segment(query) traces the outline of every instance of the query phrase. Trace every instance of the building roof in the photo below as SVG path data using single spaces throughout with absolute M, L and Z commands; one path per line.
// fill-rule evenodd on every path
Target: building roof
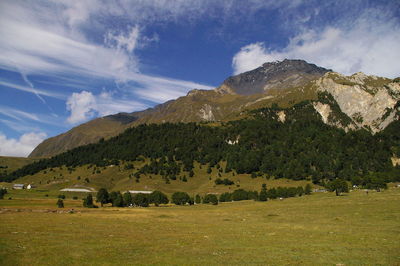
M 154 191 L 143 191 L 129 190 L 129 193 L 134 194 L 141 194 L 139 193 L 144 194 L 150 194 Z
M 63 188 L 65 189 L 61 189 L 60 191 L 69 192 L 95 192 L 90 190 L 89 189 L 79 188 Z

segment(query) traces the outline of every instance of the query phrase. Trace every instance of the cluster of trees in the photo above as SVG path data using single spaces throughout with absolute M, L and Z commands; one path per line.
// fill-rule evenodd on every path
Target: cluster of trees
M 293 197 L 311 193 L 311 186 L 308 184 L 305 188 L 301 187 L 280 187 L 267 190 L 266 186 L 264 183 L 259 194 L 257 191 L 247 191 L 243 189 L 237 189 L 231 193 L 227 192 L 223 193 L 218 197 L 214 194 L 206 194 L 203 198 L 199 195 L 197 195 L 193 198 L 187 192 L 176 192 L 172 194 L 171 202 L 177 205 L 186 205 L 201 204 L 199 203 L 218 205 L 218 202 L 238 201 L 245 200 L 267 201 L 267 199 L 271 199 Z M 147 207 L 151 204 L 158 206 L 161 204 L 169 204 L 168 196 L 160 191 L 154 191 L 150 194 L 144 194 L 140 193 L 132 195 L 131 193 L 127 192 L 123 194 L 114 191 L 109 193 L 106 188 L 102 188 L 97 192 L 96 201 L 102 205 L 111 203 L 113 207 L 126 207 L 130 206 Z M 94 204 L 92 195 L 88 194 L 83 203 L 83 207 L 94 208 L 98 208 Z
M 150 203 L 156 205 L 154 206 L 159 206 L 159 204 L 165 204 L 169 203 L 168 197 L 163 193 L 159 191 L 154 191 L 150 194 L 146 194 L 140 193 L 132 195 L 129 191 L 122 194 L 118 191 L 118 192 L 114 191 L 109 193 L 106 188 L 101 188 L 97 193 L 96 197 L 96 201 L 101 204 L 102 207 L 105 204 L 111 203 L 113 207 L 127 207 L 131 206 L 144 207 L 148 207 Z M 84 207 L 90 207 L 94 206 L 92 196 L 89 194 L 90 199 L 86 198 L 84 201 Z
M 6 188 L 0 188 L 0 199 L 3 199 L 4 197 L 4 195 L 8 193 Z
M 311 194 L 311 187 L 308 183 L 304 188 L 300 186 L 298 187 L 282 187 L 267 189 L 266 185 L 263 184 L 260 192 L 254 191 L 247 191 L 243 189 L 238 189 L 231 193 L 227 192 L 221 194 L 219 198 L 219 202 L 239 201 L 244 200 L 249 200 L 266 201 L 269 199 L 284 198 L 293 197 Z
M 375 186 L 374 178 L 385 182 L 400 181 L 400 168 L 392 165 L 391 159 L 393 155 L 400 157 L 400 121 L 393 122 L 383 131 L 373 135 L 368 130 L 346 131 L 324 124 L 310 102 L 303 102 L 285 110 L 286 118 L 284 123 L 280 122 L 277 116 L 278 107 L 260 109 L 252 112 L 252 118 L 225 123 L 218 127 L 213 127 L 191 123 L 170 123 L 143 125 L 128 129 L 120 135 L 105 141 L 76 148 L 48 159 L 43 159 L 19 169 L 0 181 L 11 181 L 19 177 L 36 173 L 47 168 L 63 166 L 73 167 L 89 164 L 100 166 L 115 164 L 121 161 L 132 161 L 150 158 L 151 162 L 136 173 L 139 178 L 141 173 L 159 174 L 171 180 L 184 170 L 193 175 L 193 163 L 196 161 L 203 165 L 207 165 L 209 171 L 221 161 L 226 161 L 226 168 L 219 171 L 227 172 L 234 170 L 238 173 L 248 173 L 255 177 L 264 174 L 277 178 L 286 178 L 298 180 L 311 178 L 315 184 L 324 185 L 338 178 L 349 181 L 356 176 L 365 180 L 359 183 L 364 187 Z M 343 114 L 337 110 L 334 118 L 344 122 Z M 239 140 L 237 144 L 232 145 L 228 144 L 229 140 Z M 377 174 L 372 178 L 366 178 L 371 175 Z M 332 99 L 324 97 L 327 102 Z
M 220 184 L 227 185 L 233 185 L 234 183 L 233 181 L 227 178 L 224 179 L 218 178 L 215 180 L 215 184 L 218 185 L 222 185 Z

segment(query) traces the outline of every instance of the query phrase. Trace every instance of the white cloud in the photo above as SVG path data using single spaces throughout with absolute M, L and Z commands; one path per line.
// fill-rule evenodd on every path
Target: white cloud
M 114 99 L 112 93 L 105 91 L 98 95 L 94 95 L 90 92 L 86 91 L 82 91 L 79 93 L 74 93 L 68 98 L 67 103 L 67 109 L 70 113 L 70 115 L 67 119 L 67 123 L 74 124 L 86 121 L 98 115 L 103 116 L 113 114 L 120 112 L 131 112 L 143 109 L 148 106 L 131 100 L 126 100 Z
M 274 50 L 268 49 L 264 43 L 253 43 L 242 48 L 233 58 L 232 63 L 233 69 L 235 74 L 250 70 L 259 66 L 265 62 L 279 60 L 286 58 L 293 59 L 303 59 L 309 62 L 346 74 L 350 74 L 360 71 L 371 74 L 393 78 L 400 75 L 400 51 L 399 47 L 400 39 L 400 25 L 393 19 L 382 20 L 372 16 L 361 15 L 351 26 L 335 27 L 329 26 L 318 32 L 313 30 L 305 30 L 293 37 L 285 48 L 280 50 Z
M 0 132 L 0 155 L 5 156 L 14 156 L 25 157 L 29 155 L 35 147 L 43 141 L 47 136 L 45 133 L 41 132 L 35 133 L 37 132 L 32 132 L 23 134 L 19 139 L 7 138 L 4 134 Z
M 67 121 L 72 124 L 86 120 L 93 117 L 94 113 L 96 109 L 96 100 L 92 93 L 87 91 L 83 91 L 80 93 L 73 93 L 68 99 L 66 103 L 67 107 L 67 110 L 71 112 L 71 114 L 68 118 Z
M 234 74 L 242 73 L 256 68 L 262 65 L 263 63 L 273 61 L 279 60 L 282 58 L 281 55 L 270 51 L 266 49 L 263 43 L 257 42 L 258 43 L 253 43 L 245 46 L 241 48 L 239 52 L 233 57 L 232 64 L 234 70 Z

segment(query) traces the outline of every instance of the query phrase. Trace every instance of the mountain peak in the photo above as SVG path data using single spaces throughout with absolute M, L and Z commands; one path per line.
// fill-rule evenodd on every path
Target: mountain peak
M 247 95 L 264 93 L 271 89 L 278 89 L 294 87 L 303 85 L 311 80 L 319 78 L 331 70 L 316 66 L 315 64 L 310 64 L 303 60 L 293 59 L 285 59 L 281 61 L 267 62 L 262 65 L 262 66 L 250 71 L 239 74 L 228 78 L 223 83 L 216 91 L 220 93 L 229 93 Z

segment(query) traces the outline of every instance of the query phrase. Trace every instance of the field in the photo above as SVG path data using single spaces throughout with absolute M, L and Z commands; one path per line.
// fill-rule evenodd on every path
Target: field
M 134 264 L 173 265 L 245 265 L 249 264 L 262 265 L 400 265 L 400 188 L 391 188 L 383 192 L 374 192 L 354 191 L 338 198 L 332 193 L 315 193 L 309 196 L 264 202 L 247 201 L 228 203 L 222 203 L 217 206 L 208 205 L 155 207 L 145 208 L 113 208 L 85 209 L 81 208 L 81 200 L 65 200 L 65 209 L 56 209 L 56 198 L 50 193 L 49 197 L 44 197 L 39 192 L 11 191 L 4 200 L 0 200 L 0 265 L 107 265 L 116 264 L 125 265 Z M 68 213 L 73 208 L 75 213 Z

